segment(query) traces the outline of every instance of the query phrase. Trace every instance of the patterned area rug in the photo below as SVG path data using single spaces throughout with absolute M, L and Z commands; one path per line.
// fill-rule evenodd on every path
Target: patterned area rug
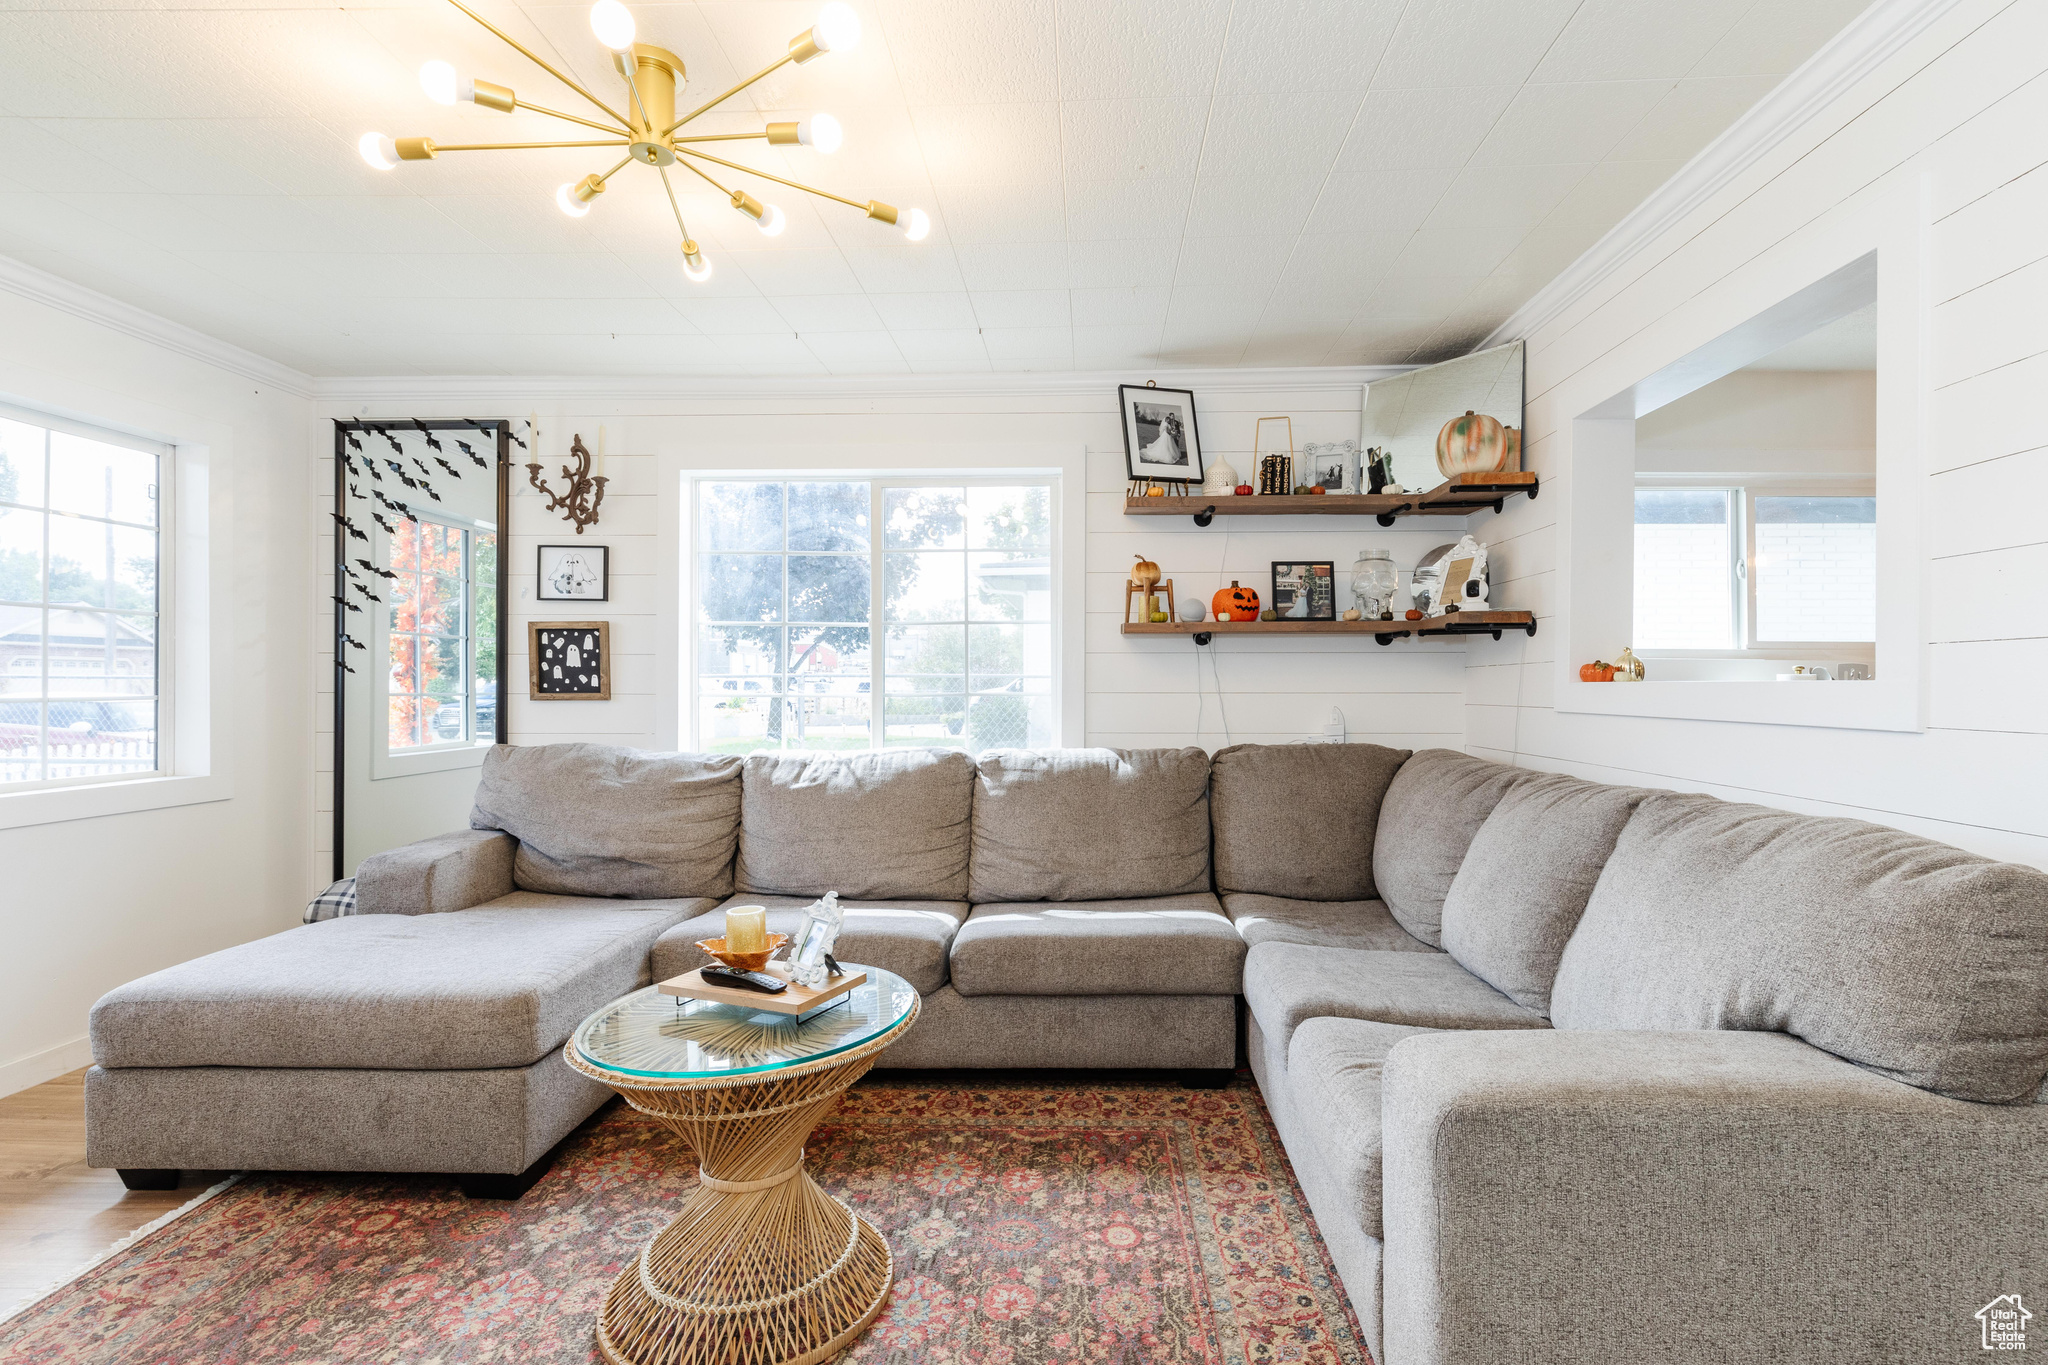
M 1027 1082 L 919 1085 L 869 1078 L 816 1130 L 807 1155 L 817 1180 L 861 1210 L 889 1239 L 898 1264 L 894 1296 L 869 1332 L 843 1360 L 879 1365 L 1021 1365 L 1096 1361 L 1104 1365 L 1371 1364 L 1356 1322 L 1304 1205 L 1254 1085 L 1243 1075 L 1223 1092 L 1115 1081 L 1053 1088 Z M 445 1178 L 253 1175 L 107 1260 L 0 1326 L 0 1360 L 10 1365 L 155 1365 L 159 1362 L 289 1362 L 294 1365 L 595 1361 L 592 1322 L 609 1282 L 664 1225 L 695 1180 L 695 1163 L 676 1140 L 630 1109 L 614 1104 L 571 1139 L 552 1172 L 518 1203 L 467 1202 Z

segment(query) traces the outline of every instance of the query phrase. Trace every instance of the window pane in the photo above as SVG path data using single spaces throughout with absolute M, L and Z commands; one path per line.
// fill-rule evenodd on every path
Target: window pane
M 38 701 L 0 701 L 0 781 L 14 782 L 39 781 L 42 776 L 42 703 Z
M 817 696 L 807 695 L 786 698 L 784 748 L 826 750 L 871 748 L 868 697 L 840 695 Z
M 965 627 L 953 626 L 893 626 L 888 629 L 885 662 L 885 683 L 889 693 L 964 692 Z
M 59 432 L 51 433 L 49 507 L 60 510 L 154 526 L 156 518 L 157 457 L 152 454 L 106 444 Z
M 891 549 L 963 549 L 967 506 L 963 488 L 891 488 L 884 491 L 885 546 Z
M 776 675 L 784 670 L 782 646 L 784 632 L 781 627 L 707 627 L 699 631 L 698 672 L 710 675 Z
M 788 484 L 789 549 L 816 551 L 866 551 L 869 547 L 870 486 L 864 482 L 832 483 L 798 483 Z
M 978 753 L 993 749 L 1049 747 L 1052 741 L 1050 732 L 1051 698 L 1046 696 L 1003 695 L 978 696 L 969 700 L 965 731 L 969 750 Z
M 151 771 L 155 766 L 156 725 L 154 703 L 146 700 L 129 702 L 93 701 L 51 701 L 48 708 L 47 762 L 44 777 L 51 780 Z
M 402 574 L 419 568 L 421 527 L 407 519 L 394 522 L 395 529 L 390 539 L 390 561 L 389 568 Z
M 966 748 L 964 733 L 966 699 L 961 696 L 891 696 L 886 699 L 885 744 L 889 746 L 921 746 L 951 748 Z
M 885 557 L 884 584 L 889 621 L 960 621 L 965 615 L 964 581 L 965 555 L 939 552 L 910 554 L 892 553 Z
M 779 555 L 712 554 L 700 556 L 699 585 L 699 619 L 708 621 L 767 622 L 783 620 L 783 557 Z
M 39 608 L 0 606 L 0 697 L 37 697 L 41 695 L 43 671 L 43 611 Z M 26 722 L 8 720 L 14 711 L 0 706 L 0 731 L 9 723 L 40 724 L 39 713 L 31 715 Z M 0 732 L 0 750 L 6 748 L 7 738 Z
M 701 546 L 708 550 L 780 551 L 784 548 L 783 527 L 783 485 L 776 483 L 731 483 L 699 485 L 699 533 Z
M 1765 496 L 1755 499 L 1756 636 L 1759 642 L 1874 642 L 1876 557 L 1874 497 L 1781 497 Z
M 870 568 L 867 556 L 839 555 L 792 555 L 788 557 L 789 620 L 813 622 L 867 622 L 869 614 Z
M 0 502 L 13 502 L 36 506 L 43 505 L 44 483 L 44 450 L 46 434 L 42 428 L 0 418 Z
M 51 610 L 47 641 L 50 696 L 57 697 L 151 696 L 155 691 L 156 654 L 154 617 L 119 616 L 90 612 Z
M 60 603 L 130 610 L 154 610 L 156 537 L 153 531 L 61 516 L 48 519 L 50 601 Z
M 1730 518 L 1731 494 L 1726 490 L 1638 490 L 1635 496 L 1634 561 L 1634 645 L 1638 648 L 1735 649 L 1734 588 Z
M 422 707 L 421 699 L 415 696 L 394 694 L 388 698 L 387 747 L 393 751 L 416 747 L 422 744 L 420 723 Z
M 782 698 L 775 696 L 708 695 L 699 698 L 699 745 L 705 751 L 725 753 L 746 753 L 761 749 L 780 748 Z
M 1009 621 L 1048 621 L 1051 609 L 1051 562 L 1047 554 L 1024 552 L 975 553 L 968 555 L 970 583 L 968 606 L 970 619 Z
M 1051 663 L 1051 630 L 1049 626 L 977 625 L 969 626 L 969 690 L 974 691 L 1049 691 Z
M 392 634 L 389 643 L 390 659 L 389 691 L 393 696 L 393 706 L 396 707 L 400 696 L 417 692 L 419 639 L 415 636 L 404 634 Z
M 495 739 L 497 655 L 497 539 L 494 534 L 477 532 L 473 534 L 473 562 L 471 628 L 474 635 L 473 662 L 475 681 L 470 738 L 479 740 Z
M 972 487 L 967 490 L 968 520 L 968 545 L 975 549 L 1050 549 L 1050 489 L 1043 486 L 1030 487 Z
M 0 509 L 0 601 L 35 603 L 42 601 L 43 529 L 45 518 L 41 513 L 15 509 Z
M 464 722 L 464 704 L 461 696 L 445 699 L 428 698 L 422 703 L 425 743 L 432 744 L 460 742 L 466 738 Z
M 806 693 L 866 693 L 871 687 L 871 664 L 868 628 L 840 626 L 817 630 L 791 630 L 788 691 Z

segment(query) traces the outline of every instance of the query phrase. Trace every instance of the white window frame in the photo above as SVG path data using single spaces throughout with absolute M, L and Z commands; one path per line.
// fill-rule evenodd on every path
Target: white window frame
M 82 777 L 0 783 L 0 799 L 84 788 L 97 788 L 163 779 L 175 773 L 176 679 L 173 605 L 178 601 L 176 580 L 177 448 L 170 444 L 32 409 L 0 403 L 0 418 L 151 455 L 157 460 L 156 532 L 155 673 L 154 694 L 156 732 L 153 768 Z M 42 658 L 40 701 L 47 726 L 50 674 L 47 641 Z M 46 559 L 43 607 L 47 629 L 48 589 Z M 0 808 L 0 828 L 9 827 L 8 812 Z M 48 511 L 46 486 L 43 516 L 64 515 Z
M 869 693 L 870 742 L 866 749 L 837 752 L 876 752 L 886 750 L 886 658 L 888 622 L 882 616 L 886 549 L 883 507 L 887 490 L 894 488 L 1041 486 L 1047 489 L 1052 526 L 1049 552 L 1051 617 L 1047 625 L 1052 638 L 1053 661 L 1047 697 L 1052 712 L 1048 726 L 1054 746 L 1063 743 L 1068 732 L 1068 613 L 1077 609 L 1069 599 L 1065 550 L 1069 509 L 1063 504 L 1063 471 L 1043 469 L 965 472 L 941 469 L 836 469 L 827 467 L 775 471 L 694 469 L 683 471 L 678 522 L 680 549 L 678 727 L 683 747 L 696 751 L 702 748 L 698 658 L 699 555 L 694 542 L 700 485 L 711 483 L 863 482 L 870 485 Z
M 495 743 L 495 737 L 474 734 L 477 675 L 477 627 L 483 611 L 476 599 L 475 535 L 498 533 L 495 524 L 439 509 L 413 509 L 421 522 L 431 522 L 468 533 L 464 567 L 465 608 L 464 715 L 466 738 L 392 751 L 389 745 L 390 661 L 389 643 L 391 599 L 366 604 L 373 610 L 371 666 L 375 683 L 371 781 L 377 781 L 480 765 L 485 752 Z M 372 531 L 378 563 L 392 564 L 390 534 L 379 527 Z M 498 549 L 502 573 L 506 549 L 501 538 Z M 495 598 L 489 606 L 495 620 Z
M 1821 662 L 1870 662 L 1876 641 L 1760 641 L 1754 632 L 1757 616 L 1755 575 L 1750 571 L 1756 552 L 1755 500 L 1759 497 L 1796 496 L 1876 497 L 1876 479 L 1858 475 L 1739 475 L 1705 479 L 1696 476 L 1638 474 L 1635 491 L 1712 492 L 1730 494 L 1731 577 L 1729 586 L 1735 638 L 1742 643 L 1732 648 L 1639 648 L 1635 651 L 1640 658 L 1806 660 Z

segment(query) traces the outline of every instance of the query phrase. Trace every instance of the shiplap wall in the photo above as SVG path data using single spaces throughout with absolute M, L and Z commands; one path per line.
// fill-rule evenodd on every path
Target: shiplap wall
M 1571 475 L 1572 418 L 1613 391 L 1612 375 L 1663 340 L 1709 292 L 1768 264 L 1775 249 L 1862 212 L 1924 176 L 1929 196 L 1929 394 L 1924 481 L 1878 494 L 1926 510 L 1929 545 L 1923 577 L 1930 594 L 1928 730 L 1915 734 L 1561 714 L 1551 707 L 1553 629 L 1532 640 L 1474 641 L 1467 655 L 1467 729 L 1472 752 L 1609 780 L 1694 790 L 1804 811 L 1855 816 L 1913 830 L 1991 855 L 2048 867 L 2048 714 L 2038 702 L 2048 658 L 2048 407 L 2048 242 L 2039 231 L 2048 198 L 2048 6 L 1977 0 L 1959 5 L 1530 340 L 1528 461 L 1545 477 L 1545 497 L 1473 518 L 1496 557 L 1499 602 L 1555 618 L 1558 492 Z
M 1132 747 L 1294 741 L 1321 734 L 1333 706 L 1342 711 L 1350 738 L 1413 748 L 1464 744 L 1466 674 L 1463 642 L 1219 638 L 1206 652 L 1183 638 L 1127 638 L 1119 633 L 1127 568 L 1140 553 L 1159 563 L 1180 596 L 1206 600 L 1234 577 L 1267 593 L 1274 559 L 1327 559 L 1336 563 L 1340 609 L 1349 605 L 1348 569 L 1365 546 L 1387 546 L 1403 575 L 1425 551 L 1458 537 L 1463 518 L 1405 521 L 1387 530 L 1365 517 L 1219 518 L 1206 530 L 1180 519 L 1123 516 L 1124 460 L 1114 381 L 1090 388 L 1035 383 L 1026 376 L 1008 393 L 999 379 L 980 389 L 935 383 L 927 394 L 905 389 L 900 379 L 874 395 L 607 399 L 493 396 L 459 387 L 332 403 L 324 416 L 373 418 L 538 411 L 552 453 L 576 430 L 592 444 L 599 421 L 607 428 L 609 485 L 601 522 L 583 538 L 611 546 L 612 600 L 580 609 L 532 601 L 532 567 L 537 544 L 576 539 L 534 494 L 514 496 L 509 539 L 513 586 L 509 711 L 513 742 L 530 744 L 582 739 L 652 748 L 663 742 L 663 670 L 676 667 L 664 644 L 665 585 L 676 572 L 675 489 L 656 471 L 663 458 L 709 450 L 773 450 L 775 467 L 786 467 L 790 451 L 814 450 L 819 468 L 844 463 L 847 448 L 905 452 L 975 443 L 1085 447 L 1085 516 L 1065 530 L 1085 545 L 1083 732 L 1086 743 Z M 1289 415 L 1296 444 L 1356 437 L 1362 384 L 1378 372 L 1346 370 L 1315 376 L 1239 373 L 1193 379 L 1204 449 L 1250 470 L 1258 417 Z M 615 674 L 610 702 L 534 702 L 526 698 L 525 626 L 532 619 L 610 620 Z M 312 881 L 324 882 L 329 855 L 330 668 L 323 653 L 315 672 L 321 680 Z M 331 475 L 331 435 L 315 433 L 321 532 Z M 317 594 L 315 639 L 326 638 L 325 590 Z

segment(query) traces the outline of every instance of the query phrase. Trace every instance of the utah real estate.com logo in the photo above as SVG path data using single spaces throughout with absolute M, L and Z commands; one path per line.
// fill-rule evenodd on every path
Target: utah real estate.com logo
M 2026 1327 L 2033 1314 L 2025 1307 L 2018 1293 L 1999 1296 L 1974 1314 L 1981 1325 L 1981 1344 L 1984 1351 L 2023 1351 L 2027 1350 Z

